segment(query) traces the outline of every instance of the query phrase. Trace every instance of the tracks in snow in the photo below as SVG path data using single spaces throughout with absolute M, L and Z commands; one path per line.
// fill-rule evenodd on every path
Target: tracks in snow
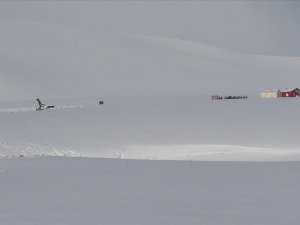
M 8 113 L 25 112 L 29 112 L 36 111 L 36 108 L 32 107 L 22 107 L 18 108 L 4 108 L 0 109 L 0 113 Z M 82 108 L 84 106 L 78 105 L 62 105 L 60 106 L 56 106 L 56 107 L 52 109 L 48 109 L 47 111 L 57 110 L 70 109 Z

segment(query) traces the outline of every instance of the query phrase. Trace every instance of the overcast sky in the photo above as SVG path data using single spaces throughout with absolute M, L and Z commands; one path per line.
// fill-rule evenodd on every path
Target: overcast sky
M 143 93 L 143 83 L 136 82 L 136 78 L 130 76 L 130 68 L 126 67 L 126 74 L 121 77 L 113 74 L 122 72 L 116 69 L 118 61 L 137 64 L 135 60 L 145 57 L 141 51 L 138 58 L 129 55 L 142 49 L 136 46 L 125 45 L 121 35 L 142 35 L 187 40 L 209 44 L 243 53 L 254 54 L 288 56 L 300 56 L 300 31 L 299 27 L 300 17 L 300 1 L 200 1 L 115 1 L 111 2 L 107 1 L 39 1 L 0 1 L 0 26 L 1 30 L 0 43 L 0 73 L 1 85 L 0 100 L 30 98 L 40 94 L 46 97 L 62 97 L 100 95 L 143 95 L 154 94 L 149 92 Z M 128 81 L 129 89 L 123 89 L 122 85 L 114 83 Z M 103 84 L 97 91 L 96 81 Z M 149 58 L 148 63 L 153 63 Z M 139 73 L 143 71 L 141 66 Z M 157 92 L 163 93 L 162 89 Z

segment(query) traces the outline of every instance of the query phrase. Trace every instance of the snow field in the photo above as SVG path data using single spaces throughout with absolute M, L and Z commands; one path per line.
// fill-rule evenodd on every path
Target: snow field
M 234 100 L 212 101 L 209 96 L 171 96 L 167 97 L 139 97 L 105 98 L 104 105 L 99 106 L 97 99 L 78 100 L 72 100 L 75 107 L 62 108 L 61 110 L 33 111 L 15 111 L 10 113 L 0 112 L 0 153 L 1 157 L 22 155 L 32 157 L 40 155 L 57 156 L 76 156 L 103 158 L 154 159 L 168 160 L 237 161 L 295 161 L 300 159 L 299 152 L 298 130 L 300 125 L 296 117 L 292 112 L 297 112 L 300 104 L 298 98 L 288 99 L 261 99 L 257 96 L 251 96 L 246 100 Z M 30 107 L 27 102 L 22 108 Z
M 300 206 L 299 179 L 300 164 L 296 162 L 272 162 L 268 163 L 246 162 L 204 162 L 170 161 L 118 160 L 100 159 L 43 157 L 38 159 L 20 158 L 0 160 L 0 223 L 7 225 L 36 225 L 41 224 L 52 225 L 70 224 L 74 225 L 89 224 L 139 225 L 137 224 L 154 225 L 198 224 L 215 225 L 221 224 L 228 225 L 236 224 L 251 225 L 255 224 L 274 225 L 280 225 L 284 224 L 297 225 L 300 219 L 298 211 Z

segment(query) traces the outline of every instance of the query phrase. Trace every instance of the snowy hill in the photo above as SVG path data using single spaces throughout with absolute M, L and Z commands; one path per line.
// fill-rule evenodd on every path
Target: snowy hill
M 77 43 L 70 43 L 62 48 L 58 46 L 51 47 L 46 43 L 42 44 L 38 50 L 23 48 L 27 46 L 22 39 L 15 53 L 8 49 L 5 53 L 11 55 L 2 62 L 1 72 L 1 92 L 2 99 L 9 98 L 9 94 L 19 93 L 28 99 L 41 95 L 52 98 L 59 98 L 102 95 L 109 96 L 118 96 L 122 95 L 139 96 L 182 95 L 239 92 L 243 91 L 248 94 L 257 94 L 263 89 L 268 88 L 293 87 L 300 83 L 298 74 L 300 66 L 300 59 L 296 57 L 281 57 L 250 55 L 239 53 L 199 42 L 195 42 L 173 38 L 169 38 L 145 36 L 133 36 L 120 34 L 97 37 L 93 37 L 94 44 L 93 49 L 85 48 L 84 52 L 78 52 L 71 45 L 85 46 L 87 37 L 76 40 Z M 67 35 L 79 38 L 76 31 Z M 16 62 L 22 62 L 10 68 Z M 63 39 L 59 42 L 69 41 Z M 57 53 L 52 50 L 57 48 Z M 18 76 L 22 79 L 14 79 Z M 45 57 L 49 55 L 51 59 Z M 49 53 L 48 48 L 52 49 Z
M 299 76 L 300 60 L 296 52 L 298 48 L 297 42 L 300 36 L 294 14 L 289 13 L 285 15 L 275 12 L 289 8 L 291 12 L 297 8 L 297 3 L 277 3 L 266 8 L 267 3 L 260 4 L 237 2 L 221 3 L 211 2 L 175 2 L 171 4 L 164 2 L 137 2 L 104 3 L 92 2 L 86 3 L 76 2 L 71 5 L 66 2 L 52 3 L 2 3 L 0 10 L 0 25 L 2 32 L 0 39 L 0 100 L 29 100 L 37 97 L 61 99 L 94 96 L 153 96 L 184 95 L 210 95 L 214 93 L 244 92 L 249 95 L 258 94 L 262 89 L 294 87 L 300 83 Z M 265 10 L 261 12 L 263 5 Z

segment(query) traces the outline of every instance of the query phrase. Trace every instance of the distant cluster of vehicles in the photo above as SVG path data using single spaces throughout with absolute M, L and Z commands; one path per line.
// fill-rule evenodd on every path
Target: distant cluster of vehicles
M 221 100 L 226 99 L 224 100 L 231 99 L 248 99 L 248 96 L 223 96 L 225 97 L 217 95 L 213 95 L 212 98 L 212 100 Z

